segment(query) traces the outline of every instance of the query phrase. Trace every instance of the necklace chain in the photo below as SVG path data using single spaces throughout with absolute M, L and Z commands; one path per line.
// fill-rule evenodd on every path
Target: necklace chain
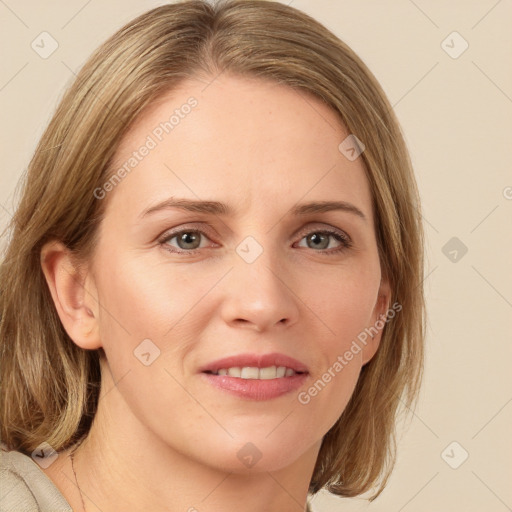
M 84 512 L 86 512 L 86 510 L 83 495 L 80 487 L 78 483 L 76 472 L 74 466 L 74 453 L 78 447 L 81 443 L 81 441 L 73 450 L 70 454 L 71 464 L 75 479 L 80 495 Z

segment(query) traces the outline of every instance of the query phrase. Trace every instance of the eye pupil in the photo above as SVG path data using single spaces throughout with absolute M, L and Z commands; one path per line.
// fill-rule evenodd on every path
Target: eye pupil
M 198 247 L 191 247 L 187 244 L 192 244 L 192 245 L 196 242 L 200 240 L 199 234 L 194 232 L 185 232 L 180 236 L 178 237 L 178 241 L 179 241 L 178 245 L 183 249 L 193 249 Z
M 313 247 L 317 247 L 323 246 L 320 248 L 324 249 L 328 247 L 329 243 L 329 237 L 324 235 L 320 233 L 314 233 L 308 236 L 309 240 L 313 241 Z M 322 245 L 322 240 L 323 237 L 324 244 Z

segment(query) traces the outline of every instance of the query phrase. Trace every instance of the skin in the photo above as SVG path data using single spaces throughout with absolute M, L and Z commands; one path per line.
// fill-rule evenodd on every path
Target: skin
M 353 391 L 361 369 L 375 354 L 380 340 L 380 332 L 307 404 L 298 403 L 297 395 L 318 380 L 366 327 L 372 326 L 389 307 L 390 287 L 381 277 L 370 191 L 361 157 L 350 162 L 337 147 L 349 135 L 333 111 L 317 99 L 275 83 L 223 74 L 209 85 L 201 80 L 189 81 L 162 97 L 133 125 L 116 152 L 115 166 L 121 166 L 155 128 L 193 95 L 199 103 L 107 196 L 107 213 L 100 227 L 100 242 L 93 258 L 81 273 L 74 269 L 65 246 L 51 241 L 42 250 L 42 266 L 61 320 L 72 340 L 83 349 L 103 348 L 101 397 L 91 432 L 75 453 L 75 468 L 87 510 L 126 511 L 296 511 L 304 509 L 308 488 L 322 440 L 343 411 Z M 203 382 L 198 367 L 219 358 L 247 352 L 281 352 L 304 362 L 310 370 L 303 388 L 275 399 L 257 402 L 230 395 Z M 140 219 L 143 210 L 170 197 L 221 201 L 233 207 L 234 215 L 216 215 L 167 209 Z M 83 508 L 66 450 L 45 471 L 76 511 Z M 347 201 L 363 211 L 366 221 L 345 210 L 295 216 L 287 213 L 297 202 Z M 158 238 L 173 228 L 204 231 L 195 243 L 199 250 L 195 255 L 171 253 L 190 250 L 175 238 L 159 244 Z M 264 252 L 250 264 L 236 253 L 236 248 L 248 235 L 257 240 Z M 161 354 L 147 367 L 133 353 L 143 339 L 151 339 Z M 245 467 L 236 454 L 249 441 L 263 454 L 254 467 Z M 326 255 L 343 244 L 333 237 L 318 241 L 318 232 L 333 228 L 351 237 L 353 247 Z

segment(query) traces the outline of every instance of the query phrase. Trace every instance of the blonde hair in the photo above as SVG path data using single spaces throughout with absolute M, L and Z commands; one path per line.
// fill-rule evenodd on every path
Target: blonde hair
M 61 240 L 81 262 L 92 256 L 107 200 L 98 200 L 93 193 L 112 174 L 112 159 L 122 137 L 148 105 L 189 78 L 206 77 L 210 80 L 222 72 L 275 81 L 321 99 L 336 112 L 349 133 L 355 134 L 366 148 L 362 154 L 372 195 L 377 242 L 383 277 L 388 278 L 393 295 L 391 302 L 400 303 L 402 310 L 385 325 L 378 353 L 363 367 L 356 388 L 344 412 L 323 439 L 308 491 L 314 494 L 323 488 L 342 496 L 355 496 L 380 485 L 372 500 L 382 491 L 394 466 L 396 447 L 396 421 L 401 401 L 409 409 L 417 399 L 423 368 L 423 348 L 425 333 L 425 311 L 423 291 L 423 233 L 418 192 L 406 146 L 392 108 L 374 76 L 349 47 L 314 19 L 298 10 L 276 2 L 257 0 L 222 0 L 214 5 L 202 0 L 190 0 L 151 9 L 124 26 L 93 53 L 67 91 L 38 144 L 24 180 L 21 200 L 7 229 L 11 235 L 0 268 L 0 344 L 3 381 L 0 410 L 2 440 L 8 447 L 28 454 L 44 441 L 60 452 L 89 431 L 96 409 L 100 384 L 99 351 L 84 351 L 71 340 L 61 324 L 41 268 L 40 250 L 51 239 Z

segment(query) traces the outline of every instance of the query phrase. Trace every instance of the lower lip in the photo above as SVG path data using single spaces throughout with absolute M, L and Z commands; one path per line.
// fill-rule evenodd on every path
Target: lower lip
M 266 380 L 256 379 L 245 379 L 234 377 L 217 375 L 205 373 L 200 373 L 210 384 L 231 394 L 247 399 L 260 401 L 273 399 L 291 392 L 301 387 L 307 378 L 308 373 L 297 374 L 287 377 Z

